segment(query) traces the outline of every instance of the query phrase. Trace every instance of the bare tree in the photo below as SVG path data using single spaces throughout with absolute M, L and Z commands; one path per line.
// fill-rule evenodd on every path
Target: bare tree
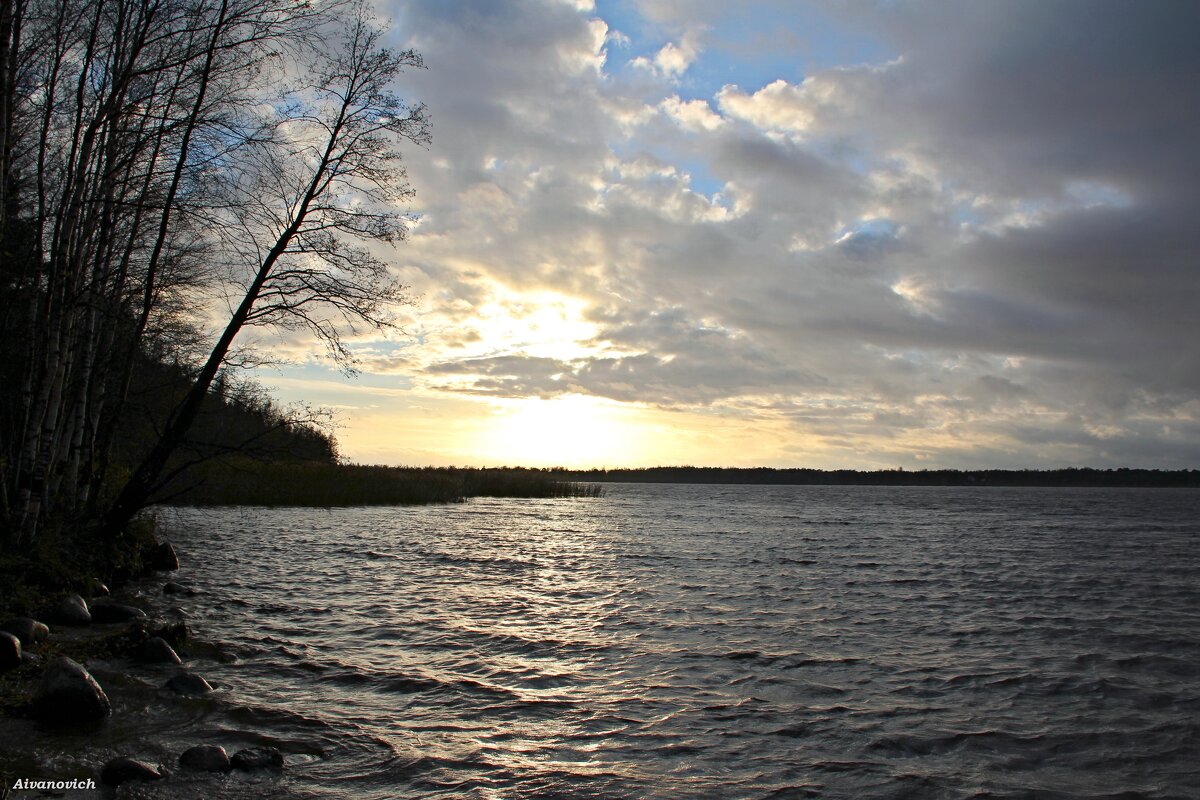
M 167 462 L 193 423 L 238 334 L 248 325 L 303 326 L 317 334 L 341 363 L 349 361 L 342 334 L 360 324 L 376 327 L 390 325 L 389 310 L 405 299 L 404 288 L 391 277 L 386 265 L 364 245 L 369 241 L 394 242 L 406 236 L 406 219 L 397 206 L 412 195 L 396 147 L 402 141 L 424 144 L 430 135 L 424 106 L 408 106 L 395 95 L 391 86 L 400 71 L 423 65 L 415 51 L 393 52 L 380 46 L 381 31 L 359 6 L 340 32 L 326 38 L 309 53 L 315 64 L 305 80 L 272 105 L 272 117 L 253 127 L 261 134 L 236 144 L 214 159 L 211 177 L 226 201 L 209 212 L 223 252 L 243 292 L 186 397 L 175 411 L 157 444 L 132 474 L 105 518 L 106 530 L 117 531 L 164 484 Z
M 313 330 L 341 363 L 349 363 L 342 336 L 357 325 L 387 325 L 390 307 L 405 295 L 369 247 L 405 236 L 405 217 L 396 209 L 411 194 L 396 148 L 402 142 L 424 143 L 429 133 L 423 108 L 406 106 L 390 90 L 398 72 L 421 64 L 418 54 L 381 48 L 381 32 L 356 0 L 0 0 L 0 246 L 5 266 L 0 275 L 0 325 L 6 341 L 0 377 L 9 383 L 0 412 L 0 514 L 28 540 L 44 513 L 99 512 L 113 444 L 138 360 L 151 350 L 182 360 L 203 324 L 197 315 L 197 293 L 222 286 L 233 297 L 228 323 L 199 359 L 193 384 L 104 517 L 110 527 L 119 526 L 151 498 L 219 371 L 230 363 L 233 342 L 246 325 L 302 326 Z
M 19 330 L 23 345 L 20 401 L 7 411 L 3 486 L 15 492 L 17 525 L 30 537 L 44 508 L 86 502 L 91 481 L 79 476 L 94 464 L 104 404 L 123 400 L 133 359 L 171 287 L 196 266 L 180 256 L 192 223 L 182 211 L 199 198 L 189 197 L 196 162 L 194 142 L 207 131 L 221 129 L 232 110 L 253 100 L 262 66 L 286 47 L 303 41 L 327 11 L 292 0 L 0 0 L 0 53 L 6 62 L 0 86 L 0 148 L 5 202 L 0 208 L 0 236 L 9 262 L 18 266 L 3 286 L 10 306 L 22 308 L 20 321 L 7 320 L 6 330 Z M 26 232 L 26 240 L 18 243 L 12 233 Z

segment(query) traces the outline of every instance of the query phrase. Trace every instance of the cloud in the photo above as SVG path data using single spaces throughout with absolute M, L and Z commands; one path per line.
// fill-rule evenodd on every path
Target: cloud
M 700 54 L 702 50 L 701 43 L 705 30 L 698 28 L 691 28 L 682 37 L 678 43 L 668 42 L 661 47 L 653 57 L 639 56 L 630 60 L 630 65 L 671 81 L 678 81 Z
M 661 102 L 659 106 L 661 110 L 686 130 L 694 132 L 711 132 L 725 124 L 725 120 L 719 115 L 713 112 L 707 101 L 696 99 L 683 101 L 676 95 L 672 95 Z
M 696 54 L 695 49 L 687 45 L 676 45 L 668 42 L 656 55 L 653 63 L 660 73 L 672 77 L 677 77 L 685 71 L 694 59 Z
M 749 95 L 735 85 L 726 85 L 717 93 L 717 102 L 722 111 L 730 116 L 745 120 L 761 129 L 801 133 L 816 124 L 818 110 L 811 86 L 815 86 L 814 79 L 808 79 L 800 86 L 795 86 L 782 79 L 778 79 Z
M 401 44 L 420 48 L 430 69 L 406 78 L 405 92 L 430 104 L 435 126 L 434 146 L 407 154 L 421 221 L 391 259 L 424 302 L 405 323 L 423 339 L 401 353 L 362 344 L 378 373 L 403 373 L 431 397 L 542 398 L 578 394 L 761 425 L 764 437 L 790 432 L 795 464 L 809 453 L 830 465 L 1196 465 L 1200 462 L 1199 235 L 1199 53 L 1190 41 L 1200 10 L 1189 4 L 1052 3 L 952 4 L 862 2 L 819 7 L 855 35 L 879 41 L 878 56 L 779 72 L 797 53 L 744 50 L 746 63 L 722 60 L 734 47 L 722 4 L 655 2 L 639 7 L 641 20 L 605 20 L 602 9 L 559 2 L 464 3 L 405 0 L 396 4 Z M 741 25 L 762 27 L 756 42 L 781 43 L 793 3 L 758 2 L 739 8 Z M 642 70 L 627 71 L 608 50 L 642 52 Z

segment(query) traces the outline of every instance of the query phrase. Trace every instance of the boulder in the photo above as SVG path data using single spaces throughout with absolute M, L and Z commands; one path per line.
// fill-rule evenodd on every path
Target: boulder
M 181 664 L 182 660 L 171 646 L 162 637 L 152 637 L 143 642 L 137 649 L 135 654 L 138 660 L 148 663 L 166 663 Z
M 6 671 L 18 667 L 22 662 L 22 648 L 20 639 L 11 633 L 0 630 L 0 671 Z
M 180 766 L 193 770 L 215 772 L 227 772 L 231 770 L 231 760 L 223 747 L 216 745 L 196 745 L 183 752 L 179 759 Z
M 91 597 L 97 597 L 108 596 L 110 592 L 109 588 L 101 581 L 97 579 L 91 579 L 88 584 L 88 592 Z
M 34 699 L 34 709 L 37 716 L 46 722 L 61 723 L 98 719 L 111 714 L 111 703 L 101 687 L 82 665 L 65 656 L 58 656 L 47 666 Z
M 162 542 L 152 549 L 149 558 L 149 564 L 152 569 L 160 571 L 175 571 L 179 569 L 180 564 L 176 553 L 172 545 L 168 542 Z
M 91 619 L 94 624 L 105 624 L 126 622 L 132 619 L 141 619 L 147 616 L 144 611 L 136 607 L 112 602 L 95 602 L 90 608 Z
M 195 591 L 185 585 L 172 581 L 167 581 L 163 587 L 163 593 L 169 595 L 181 595 L 190 596 L 195 594 Z
M 57 619 L 64 624 L 75 626 L 85 626 L 91 624 L 91 615 L 87 605 L 83 598 L 78 595 L 70 595 L 63 598 L 57 609 Z
M 27 617 L 12 618 L 3 624 L 0 629 L 16 636 L 20 641 L 23 647 L 27 648 L 33 644 L 46 640 L 49 635 L 49 628 L 44 624 L 34 619 Z
M 188 695 L 199 695 L 211 692 L 213 688 L 203 677 L 187 671 L 183 671 L 171 677 L 166 683 L 165 687 L 179 694 Z
M 158 620 L 147 626 L 147 632 L 149 636 L 162 638 L 174 648 L 180 648 L 184 646 L 188 636 L 186 624 L 183 620 Z
M 284 764 L 284 758 L 280 751 L 272 747 L 256 747 L 239 750 L 231 759 L 231 763 L 234 768 L 245 771 L 260 769 L 267 769 L 277 771 L 282 771 Z
M 101 773 L 101 782 L 114 787 L 130 781 L 149 781 L 161 779 L 163 775 L 156 767 L 141 761 L 126 757 L 118 757 L 107 762 L 103 767 Z

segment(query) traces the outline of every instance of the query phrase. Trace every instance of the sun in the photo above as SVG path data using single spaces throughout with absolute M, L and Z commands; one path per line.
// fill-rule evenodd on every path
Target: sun
M 483 456 L 490 462 L 542 467 L 561 466 L 571 468 L 585 468 L 611 466 L 639 460 L 644 439 L 642 427 L 629 408 L 604 399 L 579 395 L 568 395 L 550 399 L 529 399 L 497 401 L 488 428 L 479 444 Z

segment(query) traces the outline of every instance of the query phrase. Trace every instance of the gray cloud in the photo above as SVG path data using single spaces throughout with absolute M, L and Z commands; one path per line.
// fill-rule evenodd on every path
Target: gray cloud
M 458 3 L 398 2 L 400 24 L 431 66 L 411 87 L 434 111 L 436 144 L 409 159 L 424 220 L 398 258 L 428 300 L 430 326 L 468 331 L 426 355 L 422 375 L 446 390 L 512 397 L 581 393 L 671 407 L 717 406 L 756 410 L 861 461 L 902 446 L 939 464 L 973 466 L 1074 463 L 1194 466 L 1200 461 L 1200 255 L 1200 157 L 1200 52 L 1192 40 L 1200 10 L 1195 4 L 1090 2 L 861 3 L 826 7 L 849 28 L 874 35 L 895 59 L 813 72 L 807 81 L 714 89 L 707 108 L 684 109 L 670 84 L 614 81 L 601 66 L 597 21 L 562 2 Z M 497 299 L 497 286 L 516 292 L 553 292 L 581 299 L 590 330 L 577 356 L 547 356 L 517 343 L 491 342 L 478 314 Z M 704 46 L 720 49 L 722 4 L 652 3 L 643 11 L 672 40 L 708 25 Z M 701 177 L 722 187 L 717 196 L 696 190 Z
M 1192 34 L 1200 24 L 1200 8 L 1193 4 L 1153 3 L 1131 6 L 1118 0 L 1036 2 L 1028 1 L 999 4 L 982 2 L 958 4 L 953 10 L 936 3 L 897 4 L 887 11 L 871 6 L 871 16 L 886 25 L 906 57 L 889 83 L 890 109 L 896 131 L 954 165 L 956 172 L 985 186 L 1025 197 L 1035 190 L 1051 192 L 1066 180 L 1110 180 L 1136 197 L 1155 203 L 1163 198 L 1196 197 L 1196 187 L 1179 170 L 1195 166 L 1194 135 L 1200 125 L 1200 108 L 1194 101 L 1200 61 Z

